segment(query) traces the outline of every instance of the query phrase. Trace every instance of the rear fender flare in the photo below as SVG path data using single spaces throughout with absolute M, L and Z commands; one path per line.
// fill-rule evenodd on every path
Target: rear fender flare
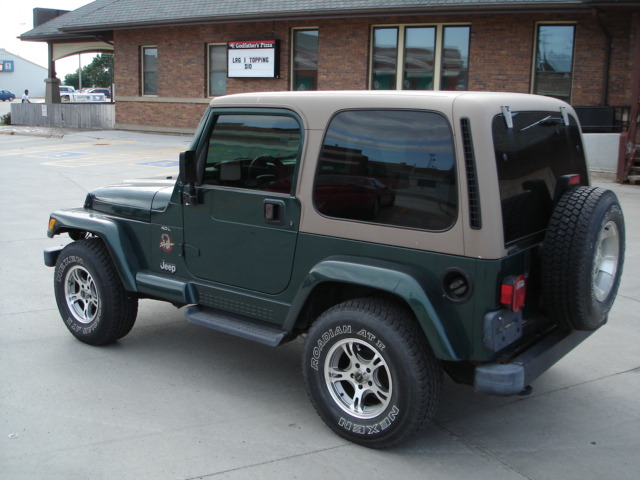
M 426 292 L 432 289 L 423 274 L 408 266 L 391 262 L 350 257 L 335 256 L 327 259 L 315 265 L 310 271 L 297 293 L 284 326 L 286 330 L 292 331 L 306 301 L 316 287 L 326 282 L 339 282 L 368 287 L 391 294 L 403 300 L 414 313 L 435 354 L 439 359 L 456 361 L 461 359 L 462 345 L 455 345 L 450 341 L 443 323 Z

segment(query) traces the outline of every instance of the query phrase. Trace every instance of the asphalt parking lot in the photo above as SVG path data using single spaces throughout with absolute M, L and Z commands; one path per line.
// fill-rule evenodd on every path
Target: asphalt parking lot
M 622 204 L 627 226 L 627 253 L 621 287 L 608 324 L 536 381 L 530 396 L 501 398 L 478 395 L 469 388 L 446 382 L 442 404 L 433 424 L 418 436 L 392 450 L 375 451 L 351 444 L 334 435 L 317 416 L 305 393 L 300 366 L 301 340 L 273 349 L 187 323 L 181 311 L 165 303 L 141 300 L 137 323 L 129 335 L 114 345 L 96 348 L 78 342 L 68 332 L 58 314 L 53 293 L 52 269 L 43 266 L 42 250 L 69 240 L 45 236 L 50 211 L 80 205 L 89 189 L 130 178 L 176 176 L 178 153 L 189 145 L 189 137 L 115 132 L 44 131 L 0 127 L 0 162 L 3 172 L 0 182 L 0 222 L 4 248 L 1 263 L 0 332 L 0 479 L 294 479 L 358 478 L 375 479 L 483 479 L 502 480 L 583 479 L 636 480 L 640 471 L 640 332 L 637 313 L 640 308 L 640 186 L 616 184 L 600 175 L 592 183 L 615 190 Z

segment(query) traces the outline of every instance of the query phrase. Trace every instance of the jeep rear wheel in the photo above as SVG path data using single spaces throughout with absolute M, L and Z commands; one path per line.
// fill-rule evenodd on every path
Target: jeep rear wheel
M 385 448 L 393 445 L 418 431 L 430 420 L 438 405 L 441 393 L 443 378 L 442 366 L 433 354 L 414 317 L 408 309 L 381 299 L 366 298 L 344 302 L 330 309 L 318 318 L 308 333 L 303 355 L 303 369 L 306 387 L 311 400 L 318 413 L 328 426 L 342 437 L 368 447 Z
M 71 243 L 64 248 L 57 260 L 54 279 L 54 290 L 59 311 L 69 331 L 78 339 L 85 343 L 93 345 L 101 345 L 113 342 L 125 336 L 132 328 L 136 319 L 138 302 L 136 296 L 124 290 L 109 254 L 102 240 L 95 237 Z
M 593 187 L 579 187 L 564 194 L 554 209 L 547 231 L 542 251 L 542 286 L 545 306 L 549 315 L 565 327 L 581 330 L 594 330 L 606 322 L 609 311 L 616 296 L 621 277 L 625 247 L 625 229 L 623 215 L 616 196 L 612 191 Z

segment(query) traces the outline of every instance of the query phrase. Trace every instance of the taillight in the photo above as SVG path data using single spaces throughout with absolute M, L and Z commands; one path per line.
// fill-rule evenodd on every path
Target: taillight
M 568 185 L 571 186 L 579 185 L 581 181 L 580 175 L 578 174 L 574 174 L 572 175 L 568 175 Z
M 501 286 L 501 302 L 504 307 L 508 308 L 514 312 L 520 311 L 523 307 L 525 303 L 526 291 L 526 278 L 524 274 L 519 276 L 510 276 L 505 279 Z
M 580 185 L 582 180 L 580 174 L 570 174 L 568 175 L 564 175 L 557 178 L 556 185 L 554 193 L 554 204 L 557 203 L 561 196 L 566 192 L 573 187 Z

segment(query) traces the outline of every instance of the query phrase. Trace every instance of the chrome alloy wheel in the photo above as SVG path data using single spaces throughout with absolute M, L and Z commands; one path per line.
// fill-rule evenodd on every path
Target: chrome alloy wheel
M 96 318 L 99 308 L 99 298 L 96 284 L 92 276 L 84 267 L 76 265 L 70 269 L 67 273 L 64 286 L 64 293 L 67 305 L 70 311 L 78 322 L 85 324 L 89 324 Z
M 371 345 L 358 339 L 349 338 L 339 341 L 329 350 L 325 362 L 324 375 L 327 388 L 336 404 L 345 412 L 355 417 L 362 419 L 373 418 L 383 413 L 389 405 L 392 393 L 392 379 L 388 365 L 378 350 Z
M 620 244 L 618 228 L 613 221 L 608 221 L 600 232 L 597 240 L 592 279 L 595 297 L 600 302 L 605 300 L 613 287 L 620 258 L 619 244 Z

